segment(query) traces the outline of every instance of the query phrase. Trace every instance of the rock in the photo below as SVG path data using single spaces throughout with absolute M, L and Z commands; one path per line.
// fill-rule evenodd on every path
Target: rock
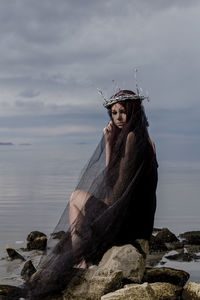
M 184 244 L 196 245 L 200 245 L 200 231 L 188 231 L 190 232 L 186 232 L 182 234 L 180 234 L 180 237 L 184 239 Z
M 169 251 L 173 250 L 182 249 L 184 248 L 184 243 L 179 241 L 175 242 L 169 243 L 166 242 L 165 244 L 166 246 Z
M 19 288 L 15 286 L 7 285 L 0 285 L 0 299 L 3 300 L 15 300 L 21 298 L 19 297 L 23 297 L 22 290 Z
M 68 285 L 66 290 L 63 293 L 63 300 L 100 300 L 101 296 L 108 292 L 113 291 L 122 287 L 122 272 L 118 271 L 111 274 L 104 273 L 99 271 L 97 266 L 93 267 L 93 268 L 85 270 L 80 270 L 72 279 Z
M 104 255 L 98 266 L 94 266 L 86 270 L 79 270 L 78 272 L 72 279 L 64 292 L 64 296 L 63 300 L 79 300 L 98 300 L 105 294 L 116 290 L 122 288 L 124 281 L 128 281 L 141 282 L 143 275 L 145 267 L 145 260 L 142 254 L 133 246 L 128 244 L 123 246 L 115 246 L 108 250 Z M 144 254 L 147 248 L 148 248 L 146 242 L 140 241 L 140 246 L 143 250 Z
M 27 238 L 28 243 L 27 244 L 27 249 L 30 250 L 44 250 L 46 249 L 47 241 L 47 236 L 43 233 L 38 231 L 34 231 L 30 233 Z
M 181 238 L 186 238 L 190 236 L 200 236 L 200 231 L 190 231 L 182 233 L 178 236 Z
M 153 230 L 153 234 L 157 234 L 158 232 L 162 231 L 162 228 L 158 228 L 154 227 Z
M 121 289 L 114 291 L 116 292 L 109 293 L 101 297 L 101 300 L 129 300 L 127 299 L 134 300 L 159 300 L 155 295 L 154 291 L 148 283 L 144 283 L 142 284 L 133 284 L 125 285 L 125 287 Z
M 182 287 L 165 282 L 157 282 L 149 284 L 153 290 L 155 294 L 156 297 L 160 300 L 178 300 L 181 295 L 182 291 Z
M 26 281 L 29 281 L 31 277 L 36 271 L 35 267 L 33 265 L 31 260 L 30 260 L 26 262 L 23 267 L 21 273 L 22 278 Z
M 144 259 L 146 259 L 146 258 L 149 253 L 149 242 L 148 240 L 140 239 L 136 239 L 134 242 L 133 246 L 143 255 Z
M 199 253 L 200 251 L 200 245 L 184 245 L 184 247 L 187 251 L 189 253 Z
M 20 259 L 24 261 L 25 261 L 25 258 L 21 255 L 14 249 L 11 247 L 6 247 L 6 252 L 7 250 L 8 255 L 12 260 L 16 259 Z
M 61 239 L 62 238 L 64 234 L 67 234 L 63 231 L 58 231 L 60 232 L 55 232 L 51 234 L 51 237 L 54 239 Z
M 166 252 L 168 249 L 164 242 L 161 240 L 156 239 L 156 237 L 152 235 L 149 242 L 149 251 L 150 253 L 159 252 Z
M 191 261 L 200 259 L 200 256 L 196 255 L 197 254 L 185 253 L 177 253 L 177 254 L 165 256 L 167 259 L 172 260 L 180 261 L 185 262 L 189 262 Z
M 143 279 L 143 282 L 147 282 L 151 283 L 156 282 L 166 282 L 183 287 L 189 278 L 190 274 L 182 270 L 179 270 L 171 268 L 161 267 L 163 268 L 146 268 Z
M 172 250 L 179 249 L 184 247 L 184 243 L 179 241 L 175 234 L 172 233 L 169 229 L 165 228 L 164 227 L 161 231 L 160 229 L 156 236 L 152 235 L 150 241 L 149 245 L 150 247 L 150 253 L 154 253 L 155 252 Z
M 179 241 L 175 234 L 173 234 L 168 228 L 164 228 L 156 235 L 155 239 L 156 237 L 156 241 L 160 241 L 159 240 L 165 243 L 170 243 L 177 242 Z
M 160 261 L 161 263 L 161 261 L 165 254 L 164 252 L 153 252 L 147 256 L 146 265 L 148 267 L 152 267 L 156 266 Z
M 108 250 L 104 255 L 98 266 L 98 268 L 103 270 L 105 272 L 109 273 L 109 274 L 120 270 L 123 274 L 123 279 L 128 279 L 134 282 L 140 283 L 144 273 L 146 262 L 144 258 L 138 251 L 135 247 L 129 244 L 128 245 L 120 246 L 115 246 Z
M 185 300 L 199 300 L 200 298 L 200 283 L 193 282 L 189 282 L 184 288 L 182 295 L 182 299 Z

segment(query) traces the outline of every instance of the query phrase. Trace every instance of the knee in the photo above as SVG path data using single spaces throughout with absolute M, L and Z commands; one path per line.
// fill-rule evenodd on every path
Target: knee
M 78 192 L 80 191 L 77 190 L 72 193 L 69 201 L 70 205 L 75 205 L 77 203 L 78 199 Z

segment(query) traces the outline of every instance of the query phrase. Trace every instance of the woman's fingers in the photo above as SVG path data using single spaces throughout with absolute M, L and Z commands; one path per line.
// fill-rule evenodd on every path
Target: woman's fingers
M 113 126 L 113 122 L 111 121 L 109 121 L 107 126 L 103 129 L 104 134 L 108 134 L 112 132 Z

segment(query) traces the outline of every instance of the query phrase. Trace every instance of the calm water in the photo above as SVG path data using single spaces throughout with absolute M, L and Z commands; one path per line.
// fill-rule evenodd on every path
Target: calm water
M 7 244 L 15 246 L 20 241 L 24 241 L 31 230 L 40 230 L 47 234 L 51 233 L 57 222 L 77 182 L 80 171 L 91 155 L 96 146 L 95 144 L 73 144 L 62 146 L 0 146 L 0 249 L 1 253 Z M 189 230 L 200 230 L 200 220 L 199 216 L 200 208 L 199 194 L 200 190 L 200 164 L 188 162 L 159 162 L 159 182 L 157 196 L 158 202 L 158 206 L 156 214 L 155 226 L 160 227 L 167 227 L 177 234 Z
M 28 146 L 1 146 L 0 149 L 0 238 L 0 249 L 7 244 L 11 244 L 17 240 L 24 240 L 30 231 L 35 230 L 40 230 L 48 234 L 53 230 L 68 200 L 71 193 L 75 187 L 80 170 L 83 166 L 92 152 L 89 145 L 74 145 L 73 147 L 67 146 L 63 146 L 63 148 L 56 147 Z
M 31 230 L 41 230 L 47 233 L 51 232 L 56 224 L 77 182 L 80 171 L 91 155 L 96 146 L 95 144 L 72 144 L 63 146 L 0 146 L 0 245 L 1 247 L 8 243 L 18 240 L 23 240 Z M 176 233 L 194 229 L 200 230 L 200 220 L 199 216 L 200 208 L 200 184 L 200 165 L 196 163 L 176 162 L 159 162 L 159 180 L 157 196 L 158 203 L 156 215 L 155 225 L 160 227 L 167 226 Z

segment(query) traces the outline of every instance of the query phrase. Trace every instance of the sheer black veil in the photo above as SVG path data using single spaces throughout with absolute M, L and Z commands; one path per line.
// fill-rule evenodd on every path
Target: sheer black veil
M 84 259 L 88 265 L 98 263 L 105 251 L 114 245 L 122 245 L 128 243 L 134 243 L 135 239 L 140 238 L 149 239 L 152 233 L 156 204 L 157 166 L 155 151 L 150 141 L 147 128 L 148 124 L 144 109 L 139 100 L 134 103 L 127 100 L 125 104 L 127 112 L 127 122 L 123 129 L 115 128 L 113 135 L 113 140 L 111 157 L 108 165 L 106 167 L 106 143 L 103 135 L 92 156 L 87 163 L 82 171 L 76 187 L 73 194 L 77 197 L 85 195 L 84 205 L 79 212 L 75 221 L 70 226 L 70 202 L 69 200 L 64 211 L 53 233 L 61 232 L 60 239 L 49 238 L 47 254 L 43 256 L 36 272 L 29 283 L 25 287 L 28 292 L 27 299 L 42 299 L 47 295 L 63 289 L 75 274 L 77 270 L 76 266 Z M 111 116 L 110 110 L 108 110 L 109 115 Z M 73 241 L 73 236 L 77 237 Z

